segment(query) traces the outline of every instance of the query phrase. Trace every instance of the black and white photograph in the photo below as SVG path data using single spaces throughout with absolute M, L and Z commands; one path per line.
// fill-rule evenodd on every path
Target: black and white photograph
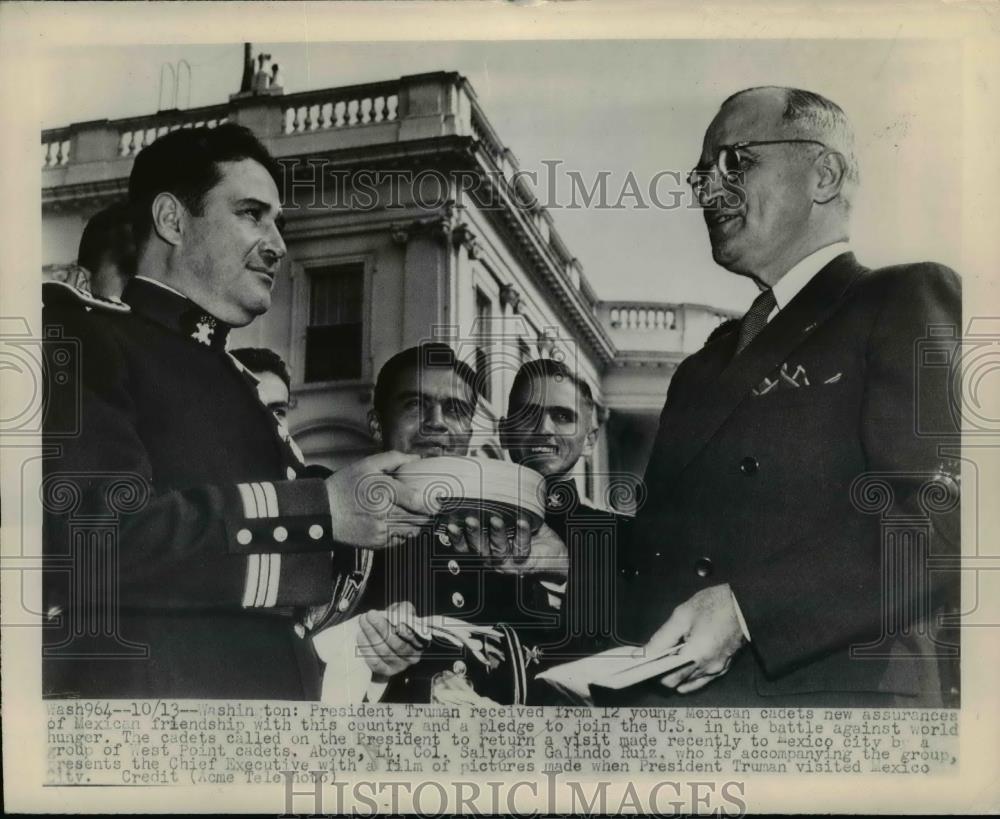
M 698 14 L 670 3 L 122 4 L 119 21 L 108 4 L 4 4 L 0 16 L 39 42 L 3 38 L 10 119 L 25 113 L 2 149 L 23 171 L 3 185 L 4 201 L 31 213 L 4 226 L 2 348 L 4 769 L 21 811 L 206 810 L 274 813 L 635 812 L 996 811 L 995 685 L 996 567 L 991 488 L 999 437 L 995 234 L 987 194 L 1000 169 L 993 148 L 997 9 L 935 6 L 879 20 L 873 4 L 850 4 L 838 23 L 808 8 L 724 4 Z

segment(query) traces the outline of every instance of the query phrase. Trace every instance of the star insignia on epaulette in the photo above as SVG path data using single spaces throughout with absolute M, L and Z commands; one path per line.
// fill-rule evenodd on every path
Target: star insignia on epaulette
M 543 654 L 543 650 L 537 646 L 527 647 L 524 650 L 524 659 L 526 665 L 533 664 L 540 664 Z
M 211 345 L 211 338 L 216 326 L 216 321 L 213 317 L 207 316 L 203 316 L 196 324 L 196 329 L 190 336 L 198 342 L 207 346 Z

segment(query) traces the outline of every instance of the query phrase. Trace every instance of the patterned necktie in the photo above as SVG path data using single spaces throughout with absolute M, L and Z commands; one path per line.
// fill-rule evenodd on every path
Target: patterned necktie
M 776 299 L 771 289 L 766 289 L 759 294 L 741 321 L 740 330 L 736 351 L 734 355 L 738 355 L 765 327 L 769 315 L 776 305 Z

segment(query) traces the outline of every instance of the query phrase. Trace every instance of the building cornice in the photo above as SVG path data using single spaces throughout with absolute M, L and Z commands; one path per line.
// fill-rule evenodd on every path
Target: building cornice
M 42 213 L 52 213 L 69 212 L 103 206 L 126 196 L 128 192 L 128 177 L 120 177 L 111 179 L 42 188 Z

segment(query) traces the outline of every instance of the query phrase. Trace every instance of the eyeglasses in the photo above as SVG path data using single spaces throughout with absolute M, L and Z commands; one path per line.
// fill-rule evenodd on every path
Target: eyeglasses
M 781 144 L 812 144 L 827 148 L 826 144 L 816 140 L 804 139 L 786 139 L 784 140 L 744 141 L 729 145 L 719 146 L 715 151 L 714 157 L 710 162 L 697 165 L 688 175 L 688 183 L 696 192 L 700 192 L 714 168 L 718 168 L 720 175 L 728 181 L 732 181 L 732 175 L 746 171 L 746 158 L 742 152 L 746 148 L 761 146 Z

